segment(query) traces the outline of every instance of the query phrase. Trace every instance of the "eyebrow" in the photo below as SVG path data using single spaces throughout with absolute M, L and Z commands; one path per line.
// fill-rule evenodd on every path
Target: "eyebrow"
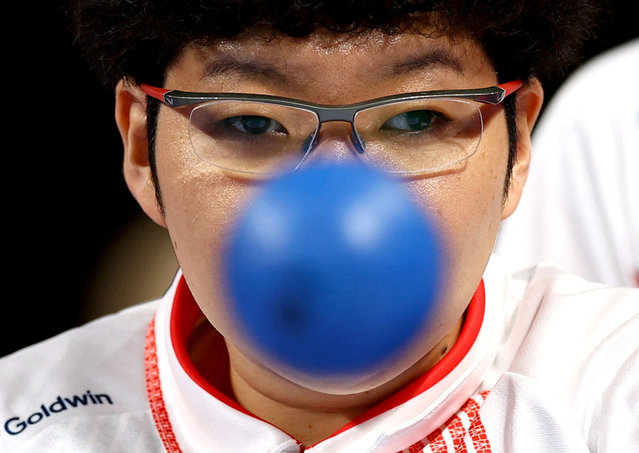
M 231 74 L 257 81 L 289 87 L 300 84 L 298 77 L 292 74 L 284 72 L 277 66 L 267 62 L 261 62 L 242 60 L 228 54 L 215 59 L 207 64 L 203 72 L 203 78 L 214 78 Z M 436 66 L 440 66 L 457 73 L 463 74 L 463 68 L 459 60 L 450 53 L 444 49 L 434 49 L 405 59 L 390 65 L 390 74 L 395 76 L 417 71 L 429 70 Z
M 416 55 L 391 65 L 390 70 L 393 75 L 398 75 L 408 73 L 415 71 L 423 71 L 432 68 L 436 66 L 440 66 L 462 75 L 464 71 L 460 61 L 449 52 L 443 49 L 435 49 L 425 53 Z
M 244 61 L 231 56 L 223 56 L 212 61 L 206 65 L 203 75 L 203 77 L 213 78 L 231 74 L 256 80 L 288 86 L 295 84 L 297 79 L 294 75 L 282 72 L 277 66 L 264 62 Z

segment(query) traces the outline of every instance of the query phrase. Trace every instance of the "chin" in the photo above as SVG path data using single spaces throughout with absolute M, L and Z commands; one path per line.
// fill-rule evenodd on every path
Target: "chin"
M 381 388 L 388 387 L 392 390 L 400 386 L 411 377 L 401 378 L 405 373 L 412 375 L 409 371 L 413 365 L 420 360 L 423 354 L 417 354 L 413 351 L 417 357 L 412 357 L 406 354 L 361 370 L 341 373 L 337 372 L 307 372 L 289 367 L 274 360 L 265 360 L 261 363 L 271 372 L 298 386 L 321 394 L 341 396 L 360 394 Z

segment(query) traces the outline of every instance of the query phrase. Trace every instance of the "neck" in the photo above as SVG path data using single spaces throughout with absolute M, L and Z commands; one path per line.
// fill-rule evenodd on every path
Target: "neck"
M 247 379 L 232 366 L 231 371 L 231 381 L 235 396 L 239 403 L 248 410 L 260 418 L 276 426 L 299 441 L 305 446 L 310 446 L 328 437 L 342 426 L 352 421 L 369 409 L 365 406 L 332 404 L 327 399 L 320 404 L 312 404 L 320 397 L 319 393 L 304 389 L 290 382 L 285 386 L 294 391 L 284 398 L 280 398 L 271 392 L 264 391 L 263 382 L 258 385 L 253 381 Z M 299 398 L 305 393 L 314 401 L 304 401 Z

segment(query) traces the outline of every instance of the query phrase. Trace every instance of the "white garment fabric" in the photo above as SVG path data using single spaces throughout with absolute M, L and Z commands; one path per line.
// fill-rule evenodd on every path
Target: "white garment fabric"
M 503 222 L 496 248 L 497 253 L 507 257 L 516 268 L 525 268 L 541 261 L 551 261 L 590 280 L 602 282 L 614 286 L 639 286 L 639 86 L 637 79 L 639 72 L 639 38 L 598 56 L 581 67 L 561 86 L 543 113 L 532 137 L 533 153 L 529 175 L 519 207 L 511 217 Z
M 470 303 L 478 315 L 476 337 L 447 373 L 384 410 L 306 449 L 307 453 L 374 452 L 592 452 L 611 453 L 639 451 L 639 309 L 639 289 L 612 289 L 545 265 L 511 276 L 497 255 L 492 257 L 484 276 L 485 300 Z M 300 443 L 276 427 L 246 412 L 194 377 L 184 364 L 174 327 L 176 317 L 185 316 L 177 302 L 185 285 L 180 275 L 162 300 L 127 309 L 0 359 L 0 451 L 5 452 L 241 452 L 304 452 Z

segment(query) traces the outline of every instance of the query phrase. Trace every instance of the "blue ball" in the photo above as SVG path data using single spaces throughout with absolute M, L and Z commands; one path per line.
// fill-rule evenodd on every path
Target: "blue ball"
M 269 183 L 240 217 L 229 243 L 227 261 L 227 277 L 236 320 L 249 339 L 265 354 L 297 370 L 318 375 L 356 373 L 378 366 L 402 350 L 431 316 L 442 276 L 442 247 L 435 227 L 402 185 L 388 177 L 364 166 L 330 164 L 314 166 L 288 174 Z

